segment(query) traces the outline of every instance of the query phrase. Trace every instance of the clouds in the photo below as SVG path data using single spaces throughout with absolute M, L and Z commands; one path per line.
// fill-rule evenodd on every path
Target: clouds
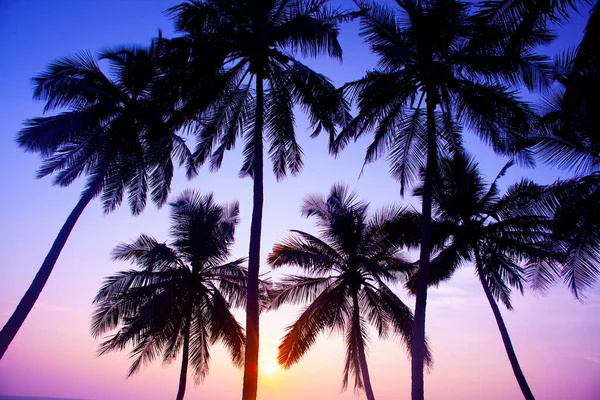
M 473 290 L 466 290 L 456 286 L 442 283 L 439 287 L 429 289 L 428 294 L 428 303 L 429 307 L 457 310 L 464 309 L 466 304 L 477 295 Z
M 55 312 L 62 313 L 85 313 L 90 311 L 86 309 L 67 307 L 41 302 L 37 302 L 35 307 L 46 312 L 50 312 L 55 313 Z

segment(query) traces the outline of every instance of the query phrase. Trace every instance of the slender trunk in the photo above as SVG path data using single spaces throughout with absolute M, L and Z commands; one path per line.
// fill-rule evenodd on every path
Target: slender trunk
M 176 400 L 183 400 L 185 394 L 187 374 L 189 355 L 189 340 L 190 322 L 189 318 L 184 328 L 184 337 L 182 357 L 182 362 L 180 376 L 179 386 L 177 395 Z
M 72 230 L 85 208 L 98 192 L 102 184 L 106 169 L 104 169 L 83 193 L 77 204 L 68 217 L 58 234 L 42 265 L 36 275 L 34 279 L 11 316 L 0 332 L 0 359 L 3 357 L 8 347 L 18 332 L 34 305 L 42 291 Z
M 259 278 L 261 234 L 264 195 L 263 190 L 263 142 L 262 138 L 264 102 L 263 79 L 259 74 L 256 81 L 256 113 L 254 135 L 253 186 L 253 207 L 250 238 L 248 266 L 247 300 L 246 313 L 246 335 L 245 358 L 243 388 L 243 400 L 257 400 L 258 371 L 259 339 Z
M 434 92 L 430 89 L 427 94 L 427 160 L 422 199 L 422 215 L 420 257 L 418 272 L 418 278 L 414 319 L 411 341 L 411 352 L 412 400 L 424 400 L 424 383 L 425 343 L 425 323 L 428 279 L 428 271 L 430 262 L 431 242 L 431 218 L 433 177 L 437 164 L 435 113 L 436 103 Z
M 498 306 L 492 294 L 488 284 L 482 273 L 483 265 L 478 249 L 476 249 L 475 254 L 477 267 L 480 272 L 479 275 L 487 299 L 491 307 L 502 338 L 505 349 L 512 367 L 513 371 L 523 395 L 526 400 L 535 400 L 532 392 L 528 384 L 520 366 L 509 335 Z
M 365 392 L 367 400 L 375 400 L 369 374 L 368 367 L 366 360 L 365 350 L 362 336 L 360 333 L 357 338 L 358 348 L 359 361 L 362 375 Z M 353 296 L 353 303 L 354 311 L 353 315 L 354 321 L 354 326 L 360 326 L 360 320 L 358 299 L 356 293 Z

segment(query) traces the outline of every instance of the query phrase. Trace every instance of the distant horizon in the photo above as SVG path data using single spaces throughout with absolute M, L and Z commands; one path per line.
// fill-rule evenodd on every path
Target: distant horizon
M 44 397 L 36 396 L 16 395 L 0 395 L 0 400 L 93 400 L 91 399 L 74 398 L 66 397 L 68 398 L 62 397 Z

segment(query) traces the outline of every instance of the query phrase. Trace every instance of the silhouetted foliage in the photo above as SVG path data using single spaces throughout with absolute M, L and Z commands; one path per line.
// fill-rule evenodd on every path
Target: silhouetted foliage
M 470 128 L 499 154 L 510 155 L 525 165 L 533 163 L 532 156 L 525 148 L 525 139 L 531 132 L 535 115 L 530 106 L 519 99 L 518 92 L 512 86 L 521 82 L 533 88 L 546 82 L 549 70 L 543 58 L 534 54 L 531 46 L 521 46 L 519 51 L 510 52 L 505 43 L 505 33 L 495 24 L 483 20 L 475 4 L 452 0 L 421 2 L 401 0 L 394 9 L 373 3 L 356 2 L 362 11 L 360 34 L 378 57 L 377 69 L 367 72 L 364 78 L 347 84 L 342 88 L 357 102 L 358 114 L 335 140 L 333 149 L 338 152 L 350 141 L 372 130 L 375 139 L 367 150 L 365 162 L 370 162 L 388 152 L 392 176 L 399 181 L 401 193 L 416 177 L 420 169 L 426 169 L 423 197 L 419 272 L 423 278 L 416 297 L 415 319 L 412 348 L 412 400 L 424 400 L 423 373 L 427 279 L 431 246 L 431 197 L 437 162 L 440 155 L 459 152 L 462 148 L 461 132 L 463 128 Z
M 538 139 L 535 148 L 539 157 L 547 163 L 573 173 L 575 177 L 554 182 L 536 204 L 541 211 L 554 218 L 553 231 L 565 254 L 563 266 L 558 275 L 563 279 L 577 298 L 585 298 L 584 291 L 596 282 L 600 273 L 600 214 L 597 210 L 600 203 L 600 116 L 596 109 L 596 96 L 600 88 L 600 53 L 598 45 L 600 38 L 600 8 L 594 5 L 582 40 L 577 49 L 560 54 L 555 61 L 555 85 L 542 104 L 541 135 Z
M 174 169 L 173 158 L 182 164 L 192 157 L 182 138 L 176 134 L 177 127 L 170 122 L 171 110 L 154 100 L 152 93 L 161 75 L 157 62 L 160 56 L 160 40 L 154 40 L 150 47 L 123 46 L 101 52 L 99 58 L 109 62 L 109 77 L 103 73 L 95 58 L 84 52 L 60 59 L 50 64 L 46 71 L 33 78 L 34 98 L 46 102 L 44 112 L 67 109 L 55 115 L 34 118 L 25 122 L 25 127 L 17 134 L 17 141 L 23 149 L 42 155 L 42 165 L 38 172 L 37 178 L 54 175 L 54 184 L 67 187 L 80 176 L 87 175 L 88 181 L 79 201 L 63 226 L 31 285 L 0 334 L 0 357 L 2 356 L 37 300 L 77 220 L 89 202 L 100 194 L 105 212 L 110 212 L 120 205 L 126 195 L 132 214 L 140 214 L 145 207 L 148 195 L 160 207 L 166 202 Z
M 411 311 L 396 295 L 388 285 L 402 280 L 413 271 L 412 265 L 402 259 L 399 252 L 400 244 L 389 240 L 382 228 L 387 221 L 401 214 L 404 210 L 391 207 L 369 216 L 368 204 L 359 200 L 342 185 L 334 185 L 327 197 L 311 196 L 303 202 L 302 215 L 309 217 L 314 216 L 320 229 L 318 237 L 305 232 L 294 230 L 292 235 L 285 240 L 275 245 L 268 259 L 270 265 L 276 268 L 287 265 L 301 268 L 306 275 L 286 275 L 275 287 L 272 299 L 272 307 L 276 309 L 283 304 L 302 304 L 309 303 L 295 323 L 288 327 L 279 349 L 279 363 L 287 368 L 300 360 L 323 331 L 342 331 L 346 339 L 346 357 L 343 378 L 343 388 L 347 387 L 351 374 L 353 378 L 355 391 L 364 388 L 368 399 L 374 399 L 367 366 L 365 350 L 369 341 L 369 324 L 375 328 L 380 338 L 386 338 L 391 333 L 398 335 L 408 348 L 410 344 L 413 319 Z
M 298 174 L 303 167 L 302 150 L 296 139 L 293 107 L 298 105 L 306 112 L 316 135 L 323 129 L 333 138 L 335 125 L 346 121 L 348 105 L 328 78 L 314 71 L 297 59 L 296 54 L 314 57 L 322 54 L 341 59 L 342 52 L 338 40 L 338 22 L 345 17 L 321 0 L 294 1 L 280 0 L 271 1 L 241 0 L 233 2 L 228 0 L 198 1 L 192 0 L 169 9 L 175 21 L 176 27 L 193 48 L 217 46 L 223 57 L 223 70 L 220 76 L 225 80 L 222 89 L 208 109 L 199 114 L 189 114 L 191 129 L 199 140 L 193 157 L 198 167 L 208 162 L 213 171 L 221 166 L 225 151 L 233 149 L 238 139 L 244 139 L 244 161 L 240 172 L 240 176 L 251 176 L 254 181 L 253 193 L 254 203 L 250 237 L 248 298 L 246 328 L 248 337 L 246 349 L 243 400 L 256 400 L 257 392 L 259 332 L 258 303 L 258 284 L 263 198 L 263 145 L 268 144 L 268 152 L 276 178 L 281 180 L 287 173 Z M 203 53 L 191 54 L 192 60 L 202 57 Z
M 538 215 L 536 207 L 529 206 L 545 191 L 543 187 L 525 179 L 511 186 L 502 194 L 499 188 L 499 180 L 513 163 L 509 162 L 500 172 L 491 185 L 487 186 L 474 159 L 465 153 L 456 153 L 453 158 L 441 158 L 439 169 L 439 177 L 434 186 L 433 207 L 434 224 L 437 238 L 440 243 L 445 235 L 445 242 L 432 257 L 428 279 L 428 285 L 437 285 L 450 278 L 457 269 L 466 263 L 473 262 L 479 279 L 493 311 L 516 378 L 526 399 L 534 399 L 520 367 L 496 302 L 501 301 L 508 309 L 512 309 L 510 297 L 512 287 L 523 293 L 525 278 L 529 277 L 535 287 L 546 287 L 551 280 L 563 255 L 552 237 L 551 220 L 544 215 Z M 408 281 L 406 285 L 412 293 L 416 293 L 419 276 L 417 272 Z M 406 229 L 406 220 L 400 217 L 401 229 Z M 415 189 L 416 196 L 422 194 L 422 185 Z
M 209 373 L 210 346 L 220 340 L 229 351 L 234 365 L 242 367 L 245 336 L 242 328 L 231 313 L 230 307 L 245 307 L 247 274 L 243 258 L 228 262 L 239 213 L 238 202 L 222 206 L 216 203 L 212 195 L 203 196 L 192 191 L 186 191 L 171 204 L 171 244 L 159 243 L 151 236 L 143 234 L 131 244 L 121 244 L 113 251 L 113 260 L 131 261 L 139 268 L 120 272 L 107 278 L 94 300 L 95 308 L 92 323 L 92 336 L 97 337 L 115 329 L 119 330 L 100 345 L 99 354 L 132 346 L 130 375 L 161 356 L 164 363 L 171 363 L 182 352 L 182 368 L 178 399 L 183 399 L 188 359 L 197 383 Z

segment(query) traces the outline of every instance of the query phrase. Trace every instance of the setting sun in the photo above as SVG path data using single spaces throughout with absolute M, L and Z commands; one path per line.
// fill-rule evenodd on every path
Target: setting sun
M 265 362 L 264 362 L 262 366 L 262 370 L 265 375 L 271 375 L 275 373 L 277 369 L 277 365 L 275 361 L 274 360 L 270 360 Z

